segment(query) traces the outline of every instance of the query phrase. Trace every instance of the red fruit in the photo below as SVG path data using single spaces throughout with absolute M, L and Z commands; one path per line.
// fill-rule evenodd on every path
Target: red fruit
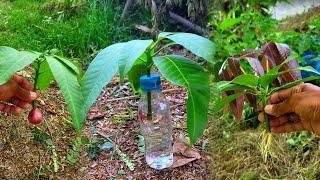
M 36 125 L 40 124 L 43 120 L 44 119 L 42 114 L 40 110 L 37 108 L 33 109 L 32 110 L 29 114 L 28 119 L 31 124 Z

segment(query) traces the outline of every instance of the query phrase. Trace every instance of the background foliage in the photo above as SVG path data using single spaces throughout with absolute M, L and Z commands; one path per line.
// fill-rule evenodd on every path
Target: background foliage
M 55 49 L 65 56 L 83 59 L 101 48 L 116 42 L 122 41 L 126 41 L 134 37 L 141 37 L 145 36 L 131 27 L 134 22 L 143 22 L 148 23 L 149 19 L 149 13 L 138 8 L 133 14 L 124 21 L 119 21 L 120 16 L 124 5 L 118 0 L 106 0 L 100 1 L 92 0 L 74 1 L 78 3 L 68 4 L 68 1 L 44 0 L 39 1 L 33 0 L 28 1 L 22 0 L 18 0 L 11 2 L 8 0 L 0 1 L 0 7 L 2 10 L 0 14 L 1 21 L 0 22 L 0 45 L 4 45 L 19 49 L 30 49 L 41 52 L 48 50 Z

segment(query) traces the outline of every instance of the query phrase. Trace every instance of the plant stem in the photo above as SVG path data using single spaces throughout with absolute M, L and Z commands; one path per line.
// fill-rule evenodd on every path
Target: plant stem
M 265 131 L 269 133 L 270 131 L 271 133 L 270 128 L 268 116 L 264 111 L 264 127 Z M 262 99 L 263 107 L 264 109 L 267 104 L 267 99 L 265 95 L 263 95 Z
M 40 64 L 41 66 L 41 61 L 38 57 L 37 62 L 37 67 L 35 69 L 36 73 L 35 71 L 36 75 L 35 73 L 34 83 L 34 87 L 36 91 L 37 90 L 37 86 L 39 74 Z M 34 100 L 32 103 L 33 110 L 34 109 L 36 108 L 36 104 Z
M 150 121 L 152 121 L 152 109 L 151 102 L 152 104 L 151 99 L 151 92 L 148 92 L 147 94 L 148 104 L 148 108 L 147 119 Z
M 147 92 L 147 101 L 148 105 L 147 103 L 148 107 L 147 118 L 148 121 L 152 121 L 152 105 L 151 92 Z M 147 61 L 150 63 L 151 60 L 152 62 L 152 58 L 148 52 L 148 57 Z M 150 76 L 151 72 L 151 68 L 152 67 L 148 68 L 148 76 Z

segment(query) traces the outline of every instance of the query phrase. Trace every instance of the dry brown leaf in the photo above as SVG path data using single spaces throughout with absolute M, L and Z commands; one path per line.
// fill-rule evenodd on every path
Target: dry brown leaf
M 100 113 L 91 113 L 93 114 L 89 114 L 87 117 L 88 120 L 92 120 L 103 119 L 105 115 L 106 114 Z
M 187 164 L 195 160 L 200 159 L 201 159 L 201 155 L 196 150 L 191 148 L 180 140 L 178 140 L 174 143 L 173 148 L 174 158 L 172 168 L 173 166 L 173 168 L 182 166 Z
M 178 140 L 174 143 L 173 148 L 173 153 L 175 154 L 179 154 L 185 151 L 186 149 L 187 148 L 188 148 L 186 145 L 179 140 Z
M 170 167 L 174 168 L 182 166 L 187 164 L 197 159 L 195 158 L 189 158 L 179 155 L 175 155 L 173 161 L 173 165 Z
M 201 159 L 201 155 L 196 150 L 188 148 L 189 149 L 187 149 L 181 154 L 187 157 L 192 158 Z

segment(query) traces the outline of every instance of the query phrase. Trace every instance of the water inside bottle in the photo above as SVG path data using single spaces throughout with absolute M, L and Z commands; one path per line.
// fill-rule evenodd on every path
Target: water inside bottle
M 152 168 L 159 170 L 169 167 L 173 164 L 173 154 L 172 149 L 171 132 L 172 134 L 171 122 L 169 118 L 169 114 L 161 112 L 162 108 L 158 108 L 153 112 L 152 121 L 145 119 L 143 119 L 147 117 L 145 111 L 139 111 L 140 120 L 142 129 L 142 133 L 145 137 L 146 151 L 146 161 L 148 165 Z

